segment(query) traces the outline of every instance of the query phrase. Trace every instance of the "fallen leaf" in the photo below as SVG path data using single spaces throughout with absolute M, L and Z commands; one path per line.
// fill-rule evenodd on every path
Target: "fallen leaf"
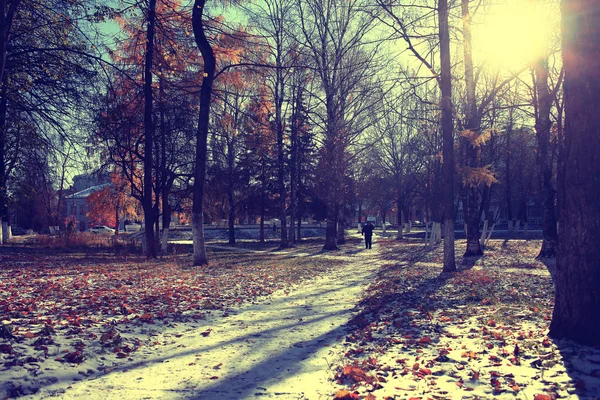
M 212 330 L 210 327 L 209 329 L 201 333 L 202 336 L 205 337 L 209 336 Z
M 347 390 L 339 390 L 335 393 L 334 398 L 334 400 L 355 400 L 359 399 L 358 395 L 354 393 L 352 393 Z

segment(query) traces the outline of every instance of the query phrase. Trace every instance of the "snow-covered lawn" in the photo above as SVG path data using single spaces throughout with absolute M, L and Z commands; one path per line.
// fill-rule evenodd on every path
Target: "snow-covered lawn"
M 235 399 L 276 396 L 280 398 L 329 398 L 335 390 L 332 385 L 333 367 L 342 358 L 335 349 L 346 333 L 344 328 L 365 286 L 371 279 L 379 264 L 366 262 L 356 241 L 343 250 L 332 254 L 320 253 L 320 244 L 304 245 L 285 251 L 238 252 L 220 248 L 209 269 L 186 269 L 189 258 L 172 259 L 166 262 L 149 262 L 139 259 L 113 261 L 77 255 L 71 257 L 37 256 L 29 260 L 18 255 L 4 257 L 0 289 L 3 322 L 6 326 L 0 374 L 0 397 L 27 395 L 32 398 L 46 398 L 54 395 L 64 398 L 170 398 Z
M 559 397 L 592 398 L 600 395 L 600 349 L 547 339 L 554 289 L 547 265 L 534 260 L 539 241 L 493 241 L 482 259 L 464 261 L 459 272 L 441 277 L 441 248 L 429 250 L 419 241 L 398 242 L 378 237 L 372 250 L 365 250 L 356 238 L 336 252 L 321 252 L 317 240 L 282 252 L 252 245 L 250 251 L 229 250 L 226 246 L 215 247 L 210 268 L 189 269 L 189 255 L 156 262 L 105 255 L 25 255 L 16 253 L 0 254 L 0 316 L 6 329 L 0 330 L 0 397 L 110 399 L 241 399 L 266 398 L 289 399 L 405 399 L 507 398 L 548 400 Z M 457 255 L 464 251 L 464 241 L 457 242 Z
M 338 398 L 472 398 L 511 398 L 545 400 L 557 398 L 600 398 L 600 349 L 549 339 L 547 335 L 551 318 L 554 290 L 550 272 L 554 267 L 552 262 L 543 263 L 534 259 L 540 247 L 540 241 L 498 241 L 491 242 L 483 258 L 462 261 L 459 272 L 441 277 L 442 248 L 430 250 L 418 242 L 399 243 L 392 241 L 382 244 L 381 257 L 389 260 L 370 287 L 361 303 L 361 313 L 353 319 L 354 332 L 348 337 L 345 360 L 338 366 L 336 377 L 339 382 L 347 385 L 348 392 Z M 457 256 L 464 252 L 465 240 L 457 242 Z

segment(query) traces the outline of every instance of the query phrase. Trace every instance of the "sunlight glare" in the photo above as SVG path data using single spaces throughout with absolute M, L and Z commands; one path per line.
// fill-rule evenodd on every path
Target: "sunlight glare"
M 510 0 L 504 3 L 497 3 L 490 5 L 479 23 L 472 23 L 474 56 L 494 68 L 505 68 L 513 71 L 525 67 L 533 62 L 535 58 L 548 52 L 548 41 L 554 20 L 548 8 L 526 0 Z

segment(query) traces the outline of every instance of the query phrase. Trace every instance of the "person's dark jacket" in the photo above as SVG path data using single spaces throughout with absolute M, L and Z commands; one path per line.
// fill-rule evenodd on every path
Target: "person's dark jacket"
M 367 236 L 372 236 L 375 226 L 369 223 L 365 225 L 364 225 L 362 229 L 362 234 L 366 235 Z

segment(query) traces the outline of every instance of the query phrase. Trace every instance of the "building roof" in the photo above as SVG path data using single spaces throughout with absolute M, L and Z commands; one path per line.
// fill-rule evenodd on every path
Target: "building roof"
M 95 192 L 102 190 L 106 187 L 110 185 L 110 183 L 104 183 L 106 184 L 96 185 L 80 191 L 68 196 L 66 196 L 66 199 L 85 199 Z

